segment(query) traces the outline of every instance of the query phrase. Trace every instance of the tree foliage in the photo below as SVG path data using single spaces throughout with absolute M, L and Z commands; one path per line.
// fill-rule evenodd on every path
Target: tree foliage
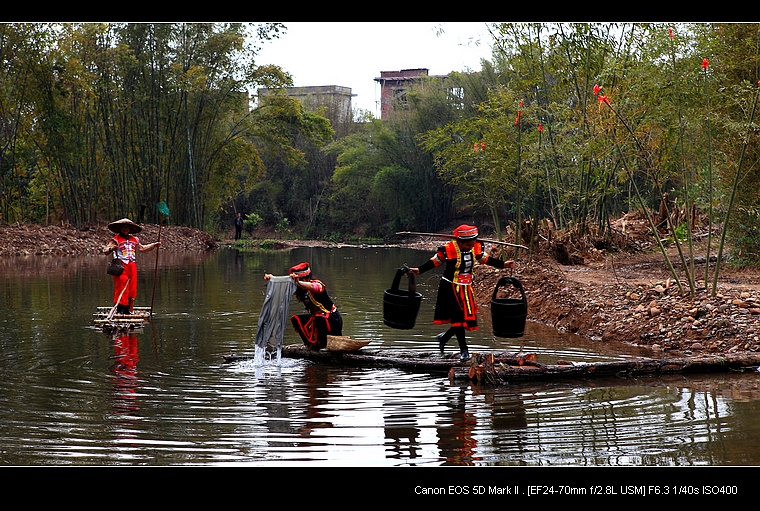
M 437 231 L 459 221 L 475 222 L 500 236 L 509 224 L 518 232 L 524 219 L 549 219 L 556 228 L 609 235 L 611 217 L 639 208 L 649 216 L 669 197 L 667 235 L 672 236 L 685 263 L 699 219 L 709 214 L 709 233 L 721 228 L 746 261 L 757 260 L 760 247 L 757 125 L 753 112 L 760 67 L 760 24 L 571 23 L 490 23 L 492 60 L 483 62 L 479 72 L 457 72 L 416 81 L 388 119 L 374 119 L 366 113 L 355 113 L 356 122 L 340 124 L 326 108 L 311 110 L 284 93 L 293 80 L 276 64 L 258 65 L 257 55 L 262 45 L 272 43 L 287 27 L 277 23 L 5 23 L 0 30 L 0 221 L 69 222 L 78 225 L 130 215 L 139 221 L 158 221 L 155 203 L 166 200 L 175 223 L 211 229 L 229 224 L 237 210 L 261 218 L 260 226 L 280 226 L 308 236 L 386 236 L 400 229 Z M 272 93 L 251 107 L 249 92 L 264 85 Z
M 3 215 L 6 220 L 67 221 L 77 225 L 127 215 L 142 221 L 157 221 L 156 203 L 166 199 L 175 222 L 205 228 L 230 189 L 246 179 L 237 179 L 261 164 L 249 135 L 255 127 L 248 103 L 248 89 L 260 83 L 287 85 L 290 78 L 276 67 L 256 68 L 252 51 L 246 48 L 251 37 L 260 42 L 277 36 L 281 25 L 201 24 L 2 24 L 0 37 L 17 43 L 2 46 L 4 51 L 14 52 L 0 80 L 11 101 L 25 105 L 22 118 L 25 129 L 18 134 L 29 142 L 25 165 L 34 164 L 33 176 L 17 198 L 18 203 L 39 203 L 44 189 L 46 204 L 54 204 L 42 218 L 39 210 L 25 218 L 7 208 Z M 13 119 L 12 113 L 3 113 L 3 119 Z M 24 76 L 23 86 L 16 80 Z M 21 152 L 9 151 L 15 157 Z

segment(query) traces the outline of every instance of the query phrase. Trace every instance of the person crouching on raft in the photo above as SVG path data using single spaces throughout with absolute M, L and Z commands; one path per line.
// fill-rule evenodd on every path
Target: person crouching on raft
M 341 336 L 343 324 L 342 318 L 336 306 L 327 293 L 325 284 L 320 280 L 312 278 L 309 262 L 303 262 L 290 268 L 289 274 L 296 284 L 295 298 L 305 305 L 308 314 L 299 314 L 291 316 L 291 322 L 307 348 L 311 350 L 318 350 L 327 347 L 327 335 Z M 269 280 L 272 274 L 265 274 L 264 279 Z
M 439 247 L 431 258 L 417 268 L 410 268 L 415 276 L 435 268 L 445 265 L 439 285 L 434 314 L 434 324 L 451 324 L 450 328 L 445 332 L 438 334 L 439 349 L 442 355 L 446 344 L 450 338 L 456 335 L 460 350 L 460 359 L 464 361 L 470 358 L 464 330 L 477 330 L 477 304 L 472 287 L 473 279 L 472 271 L 475 263 L 484 264 L 498 268 L 514 268 L 514 260 L 503 261 L 484 253 L 482 243 L 478 239 L 478 227 L 463 224 L 456 228 L 453 233 L 455 238 L 444 246 Z

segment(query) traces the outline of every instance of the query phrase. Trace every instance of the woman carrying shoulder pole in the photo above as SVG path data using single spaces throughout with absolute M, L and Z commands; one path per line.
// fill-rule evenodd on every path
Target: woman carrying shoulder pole
M 434 315 L 434 324 L 451 324 L 448 330 L 437 335 L 439 349 L 442 355 L 446 344 L 451 337 L 456 336 L 460 350 L 460 359 L 464 361 L 470 358 L 465 335 L 466 330 L 477 330 L 477 304 L 472 287 L 474 263 L 485 264 L 498 268 L 514 268 L 514 260 L 502 261 L 483 252 L 483 245 L 478 239 L 478 227 L 462 224 L 454 230 L 454 239 L 438 249 L 430 259 L 418 267 L 409 269 L 416 275 L 444 265 L 444 271 L 439 284 Z

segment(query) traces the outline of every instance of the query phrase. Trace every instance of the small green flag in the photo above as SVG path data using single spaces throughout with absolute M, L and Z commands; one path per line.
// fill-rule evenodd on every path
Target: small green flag
M 158 203 L 158 211 L 162 214 L 168 216 L 170 215 L 170 212 L 165 202 L 163 201 L 162 201 Z

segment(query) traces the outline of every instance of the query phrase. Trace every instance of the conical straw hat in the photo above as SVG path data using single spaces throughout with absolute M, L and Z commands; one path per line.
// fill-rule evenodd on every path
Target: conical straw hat
M 130 227 L 129 234 L 136 234 L 141 232 L 142 228 L 137 224 L 126 218 L 121 219 L 108 224 L 108 229 L 117 234 L 121 232 L 122 226 L 126 225 Z

